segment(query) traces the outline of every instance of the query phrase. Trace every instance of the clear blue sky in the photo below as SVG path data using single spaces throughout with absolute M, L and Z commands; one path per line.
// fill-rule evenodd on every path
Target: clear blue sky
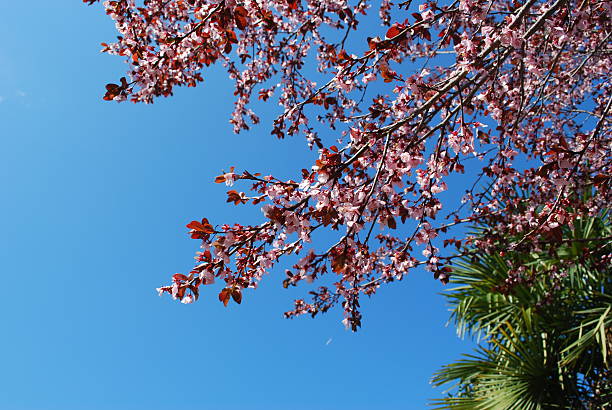
M 183 305 L 156 294 L 155 287 L 167 283 L 171 274 L 190 270 L 198 243 L 187 236 L 184 224 L 205 215 L 215 223 L 245 219 L 249 214 L 225 203 L 224 187 L 212 183 L 213 177 L 231 166 L 289 177 L 297 161 L 305 167 L 310 156 L 301 137 L 279 142 L 269 135 L 269 122 L 245 135 L 232 135 L 228 120 L 233 98 L 231 86 L 218 69 L 209 70 L 207 83 L 195 89 L 179 89 L 174 97 L 149 106 L 103 102 L 103 84 L 116 81 L 125 71 L 121 59 L 99 53 L 101 42 L 114 39 L 114 27 L 100 7 L 87 7 L 78 0 L 52 2 L 39 0 L 27 2 L 0 1 L 0 157 L 1 199 L 0 206 L 0 267 L 4 292 L 0 302 L 2 320 L 0 388 L 0 409 L 28 410 L 313 409 L 421 409 L 439 393 L 428 384 L 432 373 L 470 347 L 445 326 L 448 314 L 439 293 L 444 288 L 425 271 L 413 271 L 405 281 L 387 286 L 364 305 L 364 328 L 355 334 L 343 330 L 340 310 L 315 319 L 284 320 L 282 316 L 296 294 L 281 289 L 282 268 L 272 272 L 258 291 L 246 293 L 242 306 L 222 307 L 212 289 L 206 289 L 197 305 Z

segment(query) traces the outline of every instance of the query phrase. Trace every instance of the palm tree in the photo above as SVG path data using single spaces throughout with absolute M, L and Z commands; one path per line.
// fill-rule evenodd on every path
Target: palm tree
M 456 286 L 444 293 L 451 306 L 451 320 L 456 326 L 459 335 L 477 337 L 480 342 L 476 351 L 436 372 L 431 382 L 436 386 L 453 383 L 446 398 L 433 401 L 434 407 L 441 409 L 599 409 L 612 408 L 612 372 L 609 367 L 612 350 L 612 229 L 608 212 L 597 216 L 581 218 L 571 226 L 563 226 L 554 246 L 547 247 L 543 242 L 542 251 L 526 253 L 512 252 L 503 257 L 498 254 L 474 253 L 468 257 L 463 257 L 454 269 L 450 282 Z M 512 270 L 510 266 L 520 266 L 520 270 Z

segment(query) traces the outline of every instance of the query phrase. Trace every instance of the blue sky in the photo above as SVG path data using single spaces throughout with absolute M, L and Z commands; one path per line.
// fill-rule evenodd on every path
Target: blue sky
M 206 289 L 198 303 L 187 306 L 156 296 L 155 287 L 167 283 L 171 274 L 190 270 L 198 244 L 187 236 L 185 224 L 204 215 L 215 223 L 260 216 L 258 211 L 242 211 L 225 204 L 225 187 L 212 183 L 214 177 L 229 166 L 289 177 L 297 162 L 306 167 L 311 156 L 301 138 L 279 141 L 269 135 L 269 122 L 247 134 L 233 135 L 228 121 L 233 99 L 231 85 L 218 69 L 209 70 L 206 83 L 196 89 L 178 89 L 174 97 L 149 106 L 102 102 L 104 84 L 116 81 L 126 69 L 119 58 L 99 53 L 101 42 L 114 39 L 114 26 L 99 7 L 87 7 L 79 1 L 0 2 L 0 143 L 0 186 L 3 191 L 0 206 L 0 268 L 3 274 L 4 293 L 0 301 L 3 328 L 1 341 L 0 408 L 12 410 L 235 409 L 421 409 L 439 393 L 428 384 L 431 373 L 469 348 L 445 325 L 448 315 L 442 297 L 436 294 L 444 289 L 427 271 L 415 270 L 404 281 L 382 288 L 376 297 L 363 303 L 365 317 L 363 330 L 355 334 L 343 330 L 340 310 L 318 318 L 282 319 L 282 312 L 289 308 L 295 294 L 281 288 L 282 269 L 274 270 L 257 291 L 248 291 L 241 306 L 222 307 L 212 289 Z

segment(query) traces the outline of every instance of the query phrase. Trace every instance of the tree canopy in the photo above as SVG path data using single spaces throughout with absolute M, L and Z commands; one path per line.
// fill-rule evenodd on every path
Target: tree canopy
M 186 225 L 192 237 L 202 242 L 193 271 L 172 276 L 172 282 L 158 291 L 191 304 L 212 282 L 222 283 L 218 297 L 224 304 L 241 301 L 244 289 L 255 288 L 265 273 L 294 253 L 300 256 L 287 267 L 284 287 L 315 281 L 317 287 L 285 314 L 289 317 L 323 312 L 341 304 L 346 327 L 356 330 L 361 324 L 360 297 L 374 295 L 381 285 L 400 279 L 416 266 L 423 265 L 439 280 L 448 282 L 451 260 L 475 249 L 491 254 L 514 250 L 526 253 L 563 245 L 562 227 L 599 212 L 610 204 L 610 139 L 612 7 L 603 0 L 472 0 L 380 2 L 337 0 L 116 0 L 103 3 L 119 34 L 117 41 L 103 44 L 103 51 L 126 58 L 127 76 L 106 87 L 105 100 L 152 103 L 158 97 L 171 95 L 176 86 L 197 86 L 206 76 L 206 66 L 221 64 L 235 84 L 235 107 L 230 120 L 237 133 L 260 121 L 250 106 L 251 99 L 280 104 L 282 111 L 271 126 L 274 137 L 303 136 L 316 155 L 310 168 L 296 170 L 291 180 L 244 170 L 224 172 L 215 182 L 245 187 L 227 191 L 230 204 L 260 206 L 264 217 L 247 225 L 201 218 Z M 501 241 L 485 231 L 466 235 L 459 226 L 485 220 L 512 241 Z M 464 174 L 465 194 L 460 199 L 443 196 L 453 174 Z M 587 187 L 595 192 L 588 200 L 574 204 L 572 193 Z M 336 237 L 330 244 L 315 240 L 320 230 Z M 522 267 L 509 261 L 508 276 L 515 277 Z M 517 191 L 530 191 L 528 201 Z

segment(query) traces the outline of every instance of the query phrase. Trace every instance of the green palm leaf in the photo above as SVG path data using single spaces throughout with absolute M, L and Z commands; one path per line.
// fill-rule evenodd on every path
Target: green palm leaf
M 606 212 L 594 217 L 584 217 L 562 228 L 563 238 L 552 250 L 528 253 L 516 252 L 503 258 L 499 255 L 473 252 L 454 266 L 449 289 L 445 294 L 450 306 L 450 321 L 456 326 L 458 335 L 476 337 L 479 345 L 475 352 L 441 368 L 431 379 L 434 386 L 449 385 L 446 397 L 432 401 L 433 406 L 438 409 L 552 409 L 556 408 L 597 409 L 612 405 L 612 373 L 608 367 L 612 350 L 612 269 L 609 262 L 612 251 L 610 216 Z M 510 263 L 522 266 L 525 280 L 504 293 L 499 290 L 509 276 Z M 479 227 L 484 233 L 487 227 Z

